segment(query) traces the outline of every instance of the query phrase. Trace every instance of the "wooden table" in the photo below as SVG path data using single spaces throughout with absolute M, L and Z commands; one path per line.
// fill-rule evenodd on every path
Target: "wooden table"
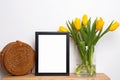
M 89 77 L 83 78 L 84 77 L 79 77 L 72 73 L 72 74 L 69 75 L 71 76 L 35 76 L 34 74 L 30 74 L 23 76 L 4 76 L 2 80 L 110 80 L 109 76 L 108 78 L 104 73 L 98 73 L 97 72 L 96 77 L 91 77 L 87 78 Z

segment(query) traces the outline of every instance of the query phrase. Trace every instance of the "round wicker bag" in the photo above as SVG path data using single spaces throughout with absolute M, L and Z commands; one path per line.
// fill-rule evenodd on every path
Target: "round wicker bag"
M 12 42 L 5 46 L 3 50 L 2 51 L 2 62 L 4 67 L 10 74 L 15 75 L 24 75 L 31 71 L 33 69 L 34 65 L 34 50 L 27 44 L 20 41 L 15 41 L 17 42 Z

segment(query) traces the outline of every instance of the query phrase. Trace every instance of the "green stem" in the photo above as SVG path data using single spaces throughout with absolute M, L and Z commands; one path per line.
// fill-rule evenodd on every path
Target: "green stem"
M 77 46 L 79 53 L 81 60 L 84 61 L 84 57 L 83 53 L 80 48 L 78 44 Z
M 93 59 L 94 47 L 92 44 L 90 48 L 90 54 L 89 52 L 90 56 L 89 55 L 90 59 L 90 66 L 91 66 L 94 64 L 92 63 Z

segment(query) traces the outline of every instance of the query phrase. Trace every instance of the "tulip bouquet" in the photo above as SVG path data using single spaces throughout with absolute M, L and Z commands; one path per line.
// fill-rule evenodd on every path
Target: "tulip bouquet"
M 96 18 L 92 24 L 91 22 L 91 18 L 87 18 L 89 17 L 85 14 L 84 16 L 83 14 L 82 21 L 80 21 L 80 18 L 75 18 L 75 20 L 69 21 L 66 22 L 67 28 L 63 26 L 60 26 L 59 28 L 59 32 L 69 32 L 70 34 L 70 36 L 74 41 L 78 49 L 78 50 L 82 63 L 78 65 L 76 69 L 76 73 L 77 75 L 82 74 L 83 74 L 83 75 L 87 73 L 87 74 L 91 76 L 95 75 L 96 71 L 95 64 L 94 66 L 93 61 L 94 49 L 96 44 L 103 35 L 110 31 L 113 31 L 117 29 L 120 24 L 116 21 L 112 21 L 107 28 L 103 30 L 104 22 L 102 18 L 100 17 L 101 18 Z

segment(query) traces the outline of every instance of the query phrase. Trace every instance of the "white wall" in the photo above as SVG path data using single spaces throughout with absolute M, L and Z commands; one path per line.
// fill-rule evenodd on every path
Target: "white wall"
M 0 50 L 8 43 L 13 41 L 20 40 L 30 44 L 34 49 L 35 31 L 57 31 L 60 24 L 61 25 L 65 25 L 65 21 L 68 20 L 74 19 L 76 17 L 83 17 L 81 16 L 85 13 L 92 17 L 92 19 L 95 19 L 95 17 L 103 17 L 104 21 L 106 22 L 105 25 L 105 26 L 109 24 L 112 20 L 116 20 L 120 21 L 120 8 L 119 10 L 120 5 L 120 1 L 118 0 L 0 0 Z M 111 79 L 112 80 L 120 80 L 120 74 L 119 76 L 120 66 L 120 47 L 119 49 L 120 43 L 120 29 L 119 29 L 114 32 L 111 32 L 107 34 L 100 40 L 96 46 L 95 55 L 96 53 L 96 58 L 97 72 L 100 73 L 104 73 L 110 77 Z M 77 56 L 77 52 L 75 48 L 75 44 L 71 41 L 71 48 L 70 52 L 71 57 L 70 61 L 71 61 L 70 71 L 71 73 L 74 72 L 76 65 L 79 61 L 79 59 Z M 0 73 L 1 76 L 4 73 Z

